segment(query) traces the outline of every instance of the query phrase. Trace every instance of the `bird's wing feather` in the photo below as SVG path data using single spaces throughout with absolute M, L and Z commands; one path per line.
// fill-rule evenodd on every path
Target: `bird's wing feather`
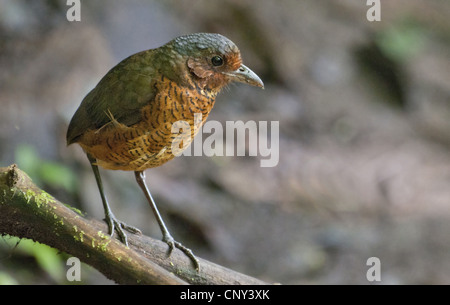
M 70 144 L 75 142 L 82 134 L 91 129 L 96 129 L 100 128 L 111 121 L 111 115 L 119 122 L 128 126 L 135 124 L 141 119 L 141 109 L 155 98 L 156 92 L 155 86 L 157 71 L 153 68 L 151 63 L 154 51 L 150 50 L 135 54 L 125 59 L 109 71 L 98 84 L 84 99 L 70 122 L 67 134 L 67 143 Z

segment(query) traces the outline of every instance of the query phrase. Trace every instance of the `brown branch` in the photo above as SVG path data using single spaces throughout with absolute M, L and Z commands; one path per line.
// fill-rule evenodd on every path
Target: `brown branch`
M 38 188 L 25 173 L 14 164 L 8 167 L 0 168 L 0 235 L 8 234 L 22 238 L 28 238 L 46 244 L 76 257 L 100 271 L 107 277 L 121 284 L 267 284 L 259 280 L 204 260 L 200 259 L 200 272 L 195 271 L 189 259 L 176 248 L 168 259 L 167 255 L 168 246 L 164 243 L 146 236 L 129 234 L 129 248 L 107 234 L 107 228 L 105 223 L 94 219 L 86 219 L 79 212 L 60 202 L 44 191 Z

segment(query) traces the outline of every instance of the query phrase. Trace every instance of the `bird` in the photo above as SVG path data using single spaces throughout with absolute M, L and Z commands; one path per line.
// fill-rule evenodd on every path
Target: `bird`
M 239 48 L 229 39 L 218 33 L 195 33 L 177 37 L 160 47 L 139 52 L 126 58 L 112 68 L 84 98 L 70 121 L 66 137 L 67 145 L 78 143 L 87 156 L 94 174 L 102 202 L 110 236 L 117 232 L 119 239 L 128 246 L 127 235 L 124 230 L 137 234 L 142 234 L 140 230 L 117 219 L 111 210 L 104 190 L 99 168 L 113 170 L 134 171 L 135 178 L 151 207 L 162 233 L 162 240 L 169 245 L 168 257 L 176 247 L 190 258 L 198 271 L 199 263 L 193 252 L 172 237 L 145 182 L 145 170 L 159 166 L 174 158 L 173 143 L 175 136 L 171 131 L 174 123 L 181 121 L 188 122 L 192 130 L 182 139 L 189 142 L 198 132 L 200 127 L 206 120 L 215 103 L 216 96 L 231 83 L 243 83 L 253 86 L 264 88 L 262 80 L 249 68 L 243 64 Z M 201 114 L 201 122 L 195 122 L 195 114 Z

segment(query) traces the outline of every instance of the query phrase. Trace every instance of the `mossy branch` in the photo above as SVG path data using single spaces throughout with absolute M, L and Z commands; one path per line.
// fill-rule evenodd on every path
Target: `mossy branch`
M 121 284 L 266 284 L 262 281 L 201 259 L 199 273 L 194 269 L 189 259 L 176 248 L 168 259 L 167 255 L 168 247 L 165 243 L 146 236 L 129 234 L 129 248 L 115 238 L 111 238 L 107 233 L 107 227 L 105 223 L 94 219 L 87 219 L 77 211 L 60 202 L 46 192 L 38 188 L 25 173 L 14 164 L 8 167 L 0 168 L 0 235 L 8 234 L 22 238 L 28 238 L 50 246 L 74 256 L 97 269 L 107 277 Z

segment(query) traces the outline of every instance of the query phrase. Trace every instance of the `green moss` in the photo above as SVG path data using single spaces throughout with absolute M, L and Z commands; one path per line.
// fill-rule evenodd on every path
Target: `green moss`
M 53 214 L 53 218 L 55 219 L 55 224 L 57 225 L 64 226 L 64 221 L 62 217 L 60 218 L 57 214 Z
M 55 203 L 55 199 L 48 193 L 44 191 L 42 191 L 38 194 L 32 190 L 31 189 L 27 189 L 27 191 L 23 193 L 24 197 L 28 205 L 34 197 L 34 202 L 38 208 L 41 208 L 48 205 L 50 203 Z
M 73 227 L 73 231 L 74 230 L 76 234 L 73 235 L 74 240 L 81 242 L 85 241 L 84 240 L 84 238 L 85 232 L 82 230 L 78 230 L 77 226 L 75 224 Z
M 54 203 L 55 201 L 51 195 L 44 191 L 41 192 L 41 193 L 35 196 L 35 200 L 36 204 L 39 208 L 50 203 Z
M 101 231 L 98 231 L 97 234 L 101 239 L 110 239 L 111 237 L 109 235 L 105 234 Z
M 82 229 L 79 234 L 80 237 L 80 241 L 83 242 L 84 241 L 84 237 L 85 233 Z
M 0 200 L 0 204 L 6 204 L 7 200 L 6 197 L 7 199 L 7 193 L 6 189 L 3 189 L 2 194 L 2 196 Z
M 107 251 L 107 247 L 110 242 L 109 240 L 108 242 L 104 243 L 101 244 L 101 248 L 100 249 L 105 252 Z
M 24 197 L 26 204 L 33 204 L 37 209 L 32 210 L 37 214 L 51 217 L 54 221 L 55 226 L 64 226 L 64 219 L 55 213 L 57 207 L 53 205 L 56 201 L 50 194 L 44 191 L 35 192 L 31 189 L 27 189 L 25 192 L 19 191 Z M 14 189 L 14 193 L 18 190 Z
M 27 204 L 29 204 L 32 198 L 36 196 L 36 193 L 30 189 L 28 189 L 24 194 L 24 196 L 26 200 Z M 40 207 L 39 204 L 38 207 Z
M 41 191 L 41 192 L 38 196 L 37 195 L 35 200 L 40 203 L 43 204 L 55 203 L 55 199 L 48 193 L 44 191 Z
M 81 216 L 84 216 L 83 212 L 80 210 L 67 204 L 63 203 L 64 205 L 65 206 L 76 213 Z
M 98 249 L 104 252 L 106 252 L 108 246 L 111 241 L 111 237 L 108 235 L 103 233 L 102 231 L 98 231 L 97 234 L 100 238 L 102 240 L 98 241 L 97 240 L 97 245 Z M 94 244 L 93 245 L 94 247 Z

